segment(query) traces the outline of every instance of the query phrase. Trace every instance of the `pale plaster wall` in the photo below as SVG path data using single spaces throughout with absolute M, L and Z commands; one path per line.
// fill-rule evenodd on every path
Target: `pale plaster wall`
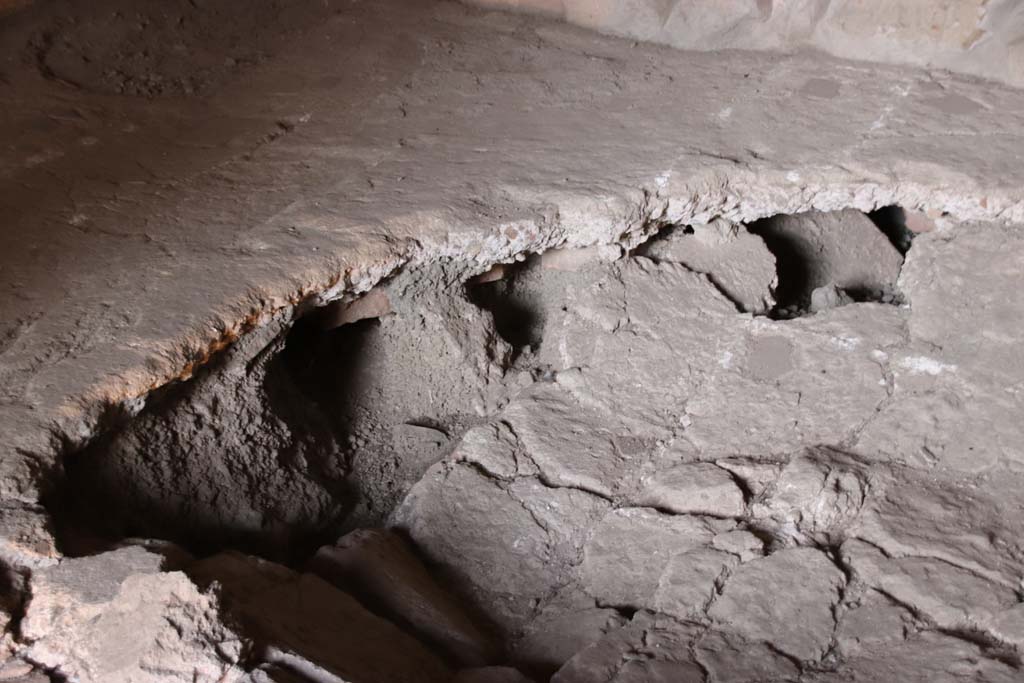
M 816 48 L 840 57 L 941 68 L 1024 86 L 1024 2 L 1020 0 L 468 0 L 479 5 L 555 15 L 572 23 L 607 33 L 689 49 L 706 50 L 730 48 L 790 51 L 802 48 Z

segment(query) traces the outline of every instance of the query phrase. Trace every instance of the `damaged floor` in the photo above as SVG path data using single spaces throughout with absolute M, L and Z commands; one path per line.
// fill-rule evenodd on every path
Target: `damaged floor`
M 237 2 L 44 2 L 0 24 L 0 201 L 9 222 L 0 236 L 2 304 L 0 444 L 4 635 L 0 681 L 246 681 L 250 683 L 773 681 L 1017 681 L 1024 651 L 1024 480 L 1021 415 L 1024 222 L 1024 93 L 964 77 L 802 55 L 690 54 L 603 37 L 538 19 L 477 11 L 450 2 L 280 3 L 223 33 Z

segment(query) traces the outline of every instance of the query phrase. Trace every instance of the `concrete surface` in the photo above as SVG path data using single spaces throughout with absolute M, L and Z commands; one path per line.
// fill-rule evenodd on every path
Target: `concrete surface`
M 390 513 L 445 585 L 455 585 L 509 647 L 508 661 L 559 680 L 835 680 L 847 676 L 933 678 L 948 669 L 963 680 L 1014 680 L 1024 639 L 1020 605 L 1020 331 L 1020 225 L 1024 220 L 1024 93 L 994 82 L 806 54 L 681 52 L 592 34 L 566 25 L 441 2 L 279 3 L 239 13 L 237 2 L 43 2 L 5 18 L 0 28 L 0 169 L 2 320 L 0 339 L 0 523 L 13 600 L 1 652 L 70 674 L 141 670 L 133 680 L 187 680 L 188 648 L 199 647 L 224 680 L 322 680 L 318 661 L 337 675 L 372 677 L 388 656 L 330 658 L 331 630 L 289 640 L 260 620 L 275 599 L 311 600 L 326 625 L 352 613 L 384 635 L 395 628 L 320 579 L 252 559 L 215 562 L 210 581 L 240 583 L 236 598 L 186 572 L 128 567 L 113 581 L 75 567 L 120 565 L 126 553 L 62 558 L 47 511 L 60 506 L 62 475 L 115 453 L 112 505 L 150 485 L 189 514 L 278 539 L 301 506 L 316 534 L 335 507 L 355 505 L 363 520 Z M 386 302 L 370 355 L 387 403 L 341 456 L 368 452 L 358 440 L 377 431 L 423 458 L 399 468 L 362 472 L 365 489 L 388 504 L 370 512 L 338 494 L 335 443 L 285 410 L 303 403 L 269 381 L 294 317 L 324 303 L 351 299 L 386 279 Z M 891 206 L 914 210 L 915 237 L 897 282 L 907 300 L 854 302 L 836 288 L 817 314 L 781 320 L 761 315 L 775 293 L 764 269 L 771 258 L 741 225 L 780 213 Z M 462 296 L 465 279 L 553 247 L 563 248 L 509 280 L 509 294 L 546 305 L 539 346 L 499 339 L 501 325 Z M 91 619 L 112 619 L 122 635 L 134 605 L 143 605 L 145 642 L 99 643 L 122 660 L 97 662 L 64 641 L 92 642 Z M 670 226 L 704 229 L 717 218 L 735 226 L 692 243 L 637 255 L 632 248 Z M 403 681 L 424 662 L 438 680 L 454 672 L 434 655 L 411 645 L 389 675 Z M 238 635 L 219 620 L 234 608 L 252 622 Z M 55 591 L 76 597 L 73 611 L 53 611 Z M 740 304 L 715 279 L 744 287 Z M 461 416 L 440 425 L 424 407 Z M 294 610 L 281 617 L 296 630 L 305 626 Z M 743 244 L 733 257 L 712 249 Z
M 780 212 L 890 204 L 942 210 L 959 219 L 1024 220 L 1018 158 L 1024 96 L 994 84 L 811 57 L 682 53 L 610 39 L 534 19 L 467 10 L 459 6 L 386 2 L 338 6 L 300 30 L 303 39 L 277 46 L 272 58 L 222 74 L 198 96 L 121 97 L 74 85 L 22 58 L 36 32 L 61 22 L 58 4 L 22 11 L 4 30 L 2 204 L 7 217 L 3 237 L 5 297 L 3 442 L 6 496 L 34 501 L 31 470 L 93 435 L 105 412 L 191 370 L 274 311 L 365 289 L 401 264 L 467 253 L 481 266 L 564 242 L 578 245 L 616 240 L 659 221 L 701 220 L 717 215 L 748 220 Z M 839 89 L 824 97 L 805 90 L 824 79 Z

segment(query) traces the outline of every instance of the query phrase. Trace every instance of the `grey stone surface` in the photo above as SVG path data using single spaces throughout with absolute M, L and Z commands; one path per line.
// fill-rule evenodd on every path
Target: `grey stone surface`
M 482 666 L 494 658 L 495 649 L 458 602 L 449 593 L 439 586 L 402 538 L 387 530 L 362 530 L 348 533 L 334 545 L 322 547 L 310 561 L 309 570 L 342 589 L 358 594 L 389 619 L 404 625 L 421 639 L 438 648 L 465 666 Z
M 256 64 L 231 54 L 237 67 L 216 66 L 200 96 L 185 94 L 142 107 L 144 100 L 109 95 L 98 71 L 72 92 L 20 58 L 34 34 L 63 31 L 61 9 L 42 2 L 21 13 L 2 41 L 6 88 L 21 95 L 4 99 L 3 205 L 9 207 L 4 281 L 14 294 L 5 301 L 4 392 L 5 494 L 35 503 L 35 465 L 53 462 L 52 432 L 77 445 L 94 434 L 107 406 L 134 402 L 154 387 L 188 375 L 240 335 L 305 301 L 328 301 L 361 293 L 404 263 L 432 261 L 456 253 L 470 255 L 469 274 L 523 253 L 558 246 L 584 246 L 632 238 L 653 224 L 706 222 L 720 214 L 735 223 L 778 213 L 892 204 L 943 211 L 958 219 L 1021 220 L 1019 169 L 1011 141 L 1020 134 L 1019 94 L 1003 87 L 906 69 L 751 54 L 694 55 L 607 39 L 538 20 L 478 13 L 455 6 L 393 2 L 354 6 L 331 16 L 321 5 L 293 8 L 280 36 L 252 30 L 238 49 L 267 56 Z M 171 88 L 181 76 L 145 59 L 117 73 Z M 819 79 L 830 68 L 839 94 L 820 99 L 802 87 Z M 102 2 L 80 9 L 80 25 L 101 26 L 109 14 Z M 367 47 L 358 61 L 326 58 L 358 38 Z M 464 86 L 489 107 L 440 105 L 462 102 Z M 566 103 L 591 102 L 586 127 Z M 154 56 L 175 41 L 158 32 L 151 37 Z M 76 36 L 63 43 L 90 56 L 94 48 Z M 431 47 L 448 41 L 464 45 L 459 57 Z M 160 2 L 132 6 L 142 15 L 159 14 Z M 135 40 L 125 19 L 116 37 Z M 478 82 L 459 63 L 489 74 Z M 183 57 L 175 52 L 166 63 L 180 70 Z M 218 17 L 184 9 L 199 22 Z M 498 127 L 509 144 L 492 145 Z M 646 73 L 650 59 L 659 65 L 656 78 Z M 553 87 L 539 74 L 559 72 Z M 64 122 L 43 132 L 40 121 Z M 623 116 L 645 125 L 622 126 Z M 69 107 L 85 114 L 68 120 Z
M 183 572 L 162 572 L 163 557 L 138 547 L 129 547 L 85 558 L 63 560 L 57 565 L 35 571 L 30 582 L 30 595 L 20 627 L 20 636 L 27 645 L 23 656 L 42 667 L 72 680 L 95 681 L 117 680 L 135 683 L 182 682 L 200 679 L 231 681 L 239 679 L 244 671 L 237 664 L 248 639 L 222 620 L 216 596 L 201 591 Z
M 694 683 L 704 680 L 702 669 L 689 655 L 688 649 L 697 632 L 693 626 L 680 623 L 644 612 L 638 612 L 629 623 L 608 633 L 605 637 L 581 651 L 564 665 L 551 679 L 552 683 L 582 683 L 590 681 L 605 681 L 617 683 L 639 683 L 643 681 Z
M 684 54 L 446 3 L 280 4 L 292 13 L 280 42 L 256 30 L 228 65 L 223 45 L 191 95 L 178 71 L 187 57 L 140 58 L 110 76 L 68 56 L 95 55 L 91 32 L 112 21 L 118 61 L 148 39 L 156 56 L 178 28 L 160 21 L 140 36 L 106 1 L 77 5 L 78 22 L 64 22 L 63 3 L 38 3 L 0 35 L 0 114 L 5 122 L 0 167 L 3 332 L 0 336 L 0 465 L 5 561 L 33 570 L 24 620 L 12 600 L 5 650 L 66 672 L 145 669 L 168 680 L 241 676 L 242 637 L 223 624 L 243 623 L 256 659 L 312 680 L 447 680 L 453 674 L 429 649 L 322 580 L 254 559 L 209 561 L 184 574 L 164 570 L 164 556 L 137 548 L 58 562 L 38 497 L 60 460 L 66 473 L 109 479 L 107 502 L 150 529 L 157 514 L 202 539 L 211 525 L 276 553 L 302 552 L 301 536 L 384 518 L 408 536 L 436 581 L 490 621 L 516 667 L 560 668 L 558 680 L 913 680 L 916 676 L 1008 681 L 1020 676 L 1022 544 L 1020 358 L 1023 95 L 1012 89 L 939 73 L 847 63 L 819 55 Z M 845 289 L 869 276 L 902 292 L 900 305 L 856 302 L 785 321 L 736 309 L 740 289 L 758 312 L 772 295 L 767 255 L 750 236 L 697 232 L 716 220 L 745 225 L 777 213 L 818 232 L 806 266 Z M 379 283 L 389 305 L 325 335 L 373 342 L 358 354 L 344 344 L 293 348 L 290 363 L 334 380 L 335 396 L 358 398 L 346 407 L 281 390 L 282 337 L 299 314 L 329 302 L 344 310 Z M 463 284 L 503 263 L 496 291 L 528 309 L 529 345 L 502 340 L 498 319 L 473 304 Z M 872 210 L 892 203 L 926 214 L 901 270 L 884 236 L 858 213 L 805 215 L 807 211 Z M 673 225 L 684 251 L 654 260 L 633 249 Z M 204 594 L 194 586 L 204 568 L 222 587 Z M 138 2 L 130 16 L 157 15 L 163 3 Z
M 356 600 L 315 575 L 297 573 L 283 566 L 249 557 L 228 553 L 205 559 L 192 566 L 189 571 L 196 580 L 216 588 L 223 597 L 225 616 L 241 626 L 252 640 L 258 660 L 287 669 L 314 680 L 342 680 L 354 683 L 400 683 L 449 681 L 452 674 L 445 664 L 417 641 L 391 623 L 372 614 Z
M 841 589 L 845 583 L 844 575 L 826 555 L 812 548 L 797 548 L 779 551 L 764 558 L 756 559 L 740 566 L 729 576 L 721 595 L 708 610 L 709 617 L 748 640 L 772 643 L 779 651 L 800 661 L 821 659 L 830 643 L 834 626 L 833 607 L 839 601 Z

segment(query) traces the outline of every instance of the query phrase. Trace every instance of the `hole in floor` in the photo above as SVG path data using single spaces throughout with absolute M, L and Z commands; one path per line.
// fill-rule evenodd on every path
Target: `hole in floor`
M 905 303 L 897 287 L 905 252 L 911 246 L 905 226 L 898 221 L 903 211 L 896 206 L 877 211 L 873 217 L 852 209 L 834 212 L 814 212 L 769 217 L 750 224 L 748 230 L 762 238 L 776 259 L 778 282 L 775 292 L 776 304 L 771 312 L 773 318 L 788 319 L 837 307 L 852 302 L 874 302 L 897 305 Z

